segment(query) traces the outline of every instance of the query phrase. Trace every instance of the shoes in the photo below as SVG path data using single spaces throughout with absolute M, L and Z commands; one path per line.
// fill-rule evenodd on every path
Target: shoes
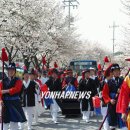
M 59 122 L 55 121 L 54 122 L 55 124 L 59 124 Z
M 88 117 L 86 120 L 86 123 L 90 123 L 90 121 Z
M 28 127 L 28 129 L 26 130 L 32 130 L 32 127 Z
M 81 118 L 84 120 L 86 120 L 86 117 L 84 116 Z
M 87 119 L 86 118 L 86 123 L 90 123 L 91 122 Z

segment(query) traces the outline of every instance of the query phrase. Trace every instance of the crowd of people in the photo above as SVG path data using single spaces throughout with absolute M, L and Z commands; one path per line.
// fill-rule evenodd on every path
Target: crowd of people
M 129 107 L 130 83 L 130 78 L 129 73 L 125 78 L 120 75 L 121 69 L 118 64 L 112 64 L 105 70 L 98 70 L 98 72 L 95 68 L 91 68 L 83 70 L 81 79 L 79 81 L 77 75 L 75 76 L 73 75 L 73 71 L 69 68 L 65 70 L 56 68 L 40 71 L 36 71 L 35 69 L 25 70 L 24 71 L 22 79 L 16 77 L 16 67 L 15 63 L 10 63 L 7 69 L 8 71 L 8 76 L 4 78 L 0 84 L 0 103 L 2 107 L 1 112 L 1 124 L 4 130 L 8 130 L 9 127 L 12 130 L 24 130 L 25 128 L 24 124 L 27 123 L 28 130 L 32 130 L 32 122 L 37 123 L 39 116 L 43 113 L 44 115 L 44 110 L 49 108 L 53 124 L 58 124 L 58 112 L 60 111 L 60 107 L 58 104 L 58 100 L 56 99 L 49 100 L 49 102 L 46 101 L 42 95 L 42 92 L 47 91 L 53 92 L 56 91 L 63 91 L 70 85 L 74 86 L 76 90 L 81 91 L 91 91 L 91 95 L 89 99 L 84 98 L 80 100 L 80 107 L 82 115 L 82 119 L 87 123 L 89 123 L 91 118 L 95 115 L 94 107 L 93 102 L 93 97 L 98 96 L 101 101 L 101 111 L 103 118 L 103 126 L 104 130 L 114 130 L 119 127 L 122 130 L 128 130 L 129 124 L 129 120 L 127 123 L 127 116 L 129 112 L 128 105 Z

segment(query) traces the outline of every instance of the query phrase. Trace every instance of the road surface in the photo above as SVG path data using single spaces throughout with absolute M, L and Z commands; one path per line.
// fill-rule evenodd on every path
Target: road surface
M 54 124 L 51 120 L 50 112 L 48 111 L 44 111 L 44 112 L 39 118 L 39 119 L 38 123 L 34 124 L 33 122 L 33 130 L 53 130 L 51 129 L 56 130 L 98 130 L 98 129 L 100 125 L 102 120 L 101 121 L 101 117 L 95 117 L 91 118 L 90 122 L 91 121 L 89 124 L 84 121 L 83 121 L 81 117 L 71 117 L 67 118 L 61 114 L 59 112 L 59 116 L 58 120 L 59 124 Z

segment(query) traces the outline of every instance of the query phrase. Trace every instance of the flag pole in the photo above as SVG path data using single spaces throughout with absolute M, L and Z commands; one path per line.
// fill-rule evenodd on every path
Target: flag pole
M 8 59 L 8 58 L 5 48 L 2 48 L 1 58 L 2 64 L 2 85 L 1 90 L 3 90 L 4 82 L 4 77 L 5 79 L 4 74 L 4 62 L 9 60 Z M 3 120 L 4 122 L 3 116 L 4 112 L 3 114 L 4 109 L 4 105 L 2 103 L 1 106 L 2 104 L 1 108 L 2 106 L 1 115 L 1 130 L 3 130 Z M 1 99 L 2 101 L 2 96 Z

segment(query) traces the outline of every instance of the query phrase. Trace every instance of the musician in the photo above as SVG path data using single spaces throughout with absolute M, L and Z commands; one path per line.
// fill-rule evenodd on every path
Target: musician
M 99 91 L 100 91 L 99 95 L 101 99 L 102 103 L 101 114 L 102 112 L 103 120 L 104 120 L 107 114 L 107 110 L 108 108 L 106 103 L 104 102 L 102 94 L 103 88 L 105 85 L 106 84 L 108 83 L 108 79 L 109 81 L 113 76 L 113 74 L 111 70 L 112 64 L 109 66 L 108 67 L 104 72 L 104 78 L 102 82 L 101 81 L 101 85 Z M 103 125 L 104 130 L 110 130 L 108 122 L 108 119 L 106 119 Z
M 122 115 L 122 119 L 126 124 L 127 122 L 128 130 L 130 129 L 130 112 L 128 108 L 129 108 L 130 100 L 130 73 L 128 73 L 128 74 L 124 80 L 124 81 L 122 85 L 118 100 L 116 109 L 117 113 L 121 113 Z M 127 128 L 125 129 L 127 130 Z
M 43 105 L 41 103 L 40 87 L 40 83 L 41 85 L 42 83 L 37 81 L 39 81 L 37 78 L 37 74 L 36 70 L 33 69 L 35 68 L 31 68 L 29 72 L 29 77 L 30 81 L 36 82 L 34 83 L 36 84 L 35 91 L 36 89 L 35 98 L 35 109 L 34 113 L 35 123 L 39 122 L 38 121 L 38 117 L 41 113 L 41 108 L 40 110 L 41 107 L 39 106 Z
M 22 90 L 20 95 L 23 109 L 25 113 L 27 120 L 27 126 L 28 130 L 31 130 L 32 129 L 33 115 L 35 112 L 35 108 L 36 104 L 35 99 L 36 89 L 38 85 L 33 81 L 32 82 L 29 78 L 29 73 L 28 71 L 24 71 L 23 78 L 24 78 L 23 83 Z M 20 129 L 21 130 L 23 130 L 24 126 L 25 125 L 20 123 L 19 125 Z
M 73 78 L 73 73 L 72 69 L 67 69 L 66 74 L 66 78 L 65 76 L 64 80 L 62 84 L 62 88 L 64 89 L 69 85 L 71 85 L 75 87 L 76 89 L 78 86 L 78 82 L 76 78 L 74 76 Z
M 117 127 L 117 126 L 121 127 L 119 121 L 121 122 L 120 114 L 119 116 L 116 112 L 116 107 L 118 96 L 121 86 L 123 82 L 123 80 L 120 76 L 120 66 L 117 64 L 113 64 L 111 68 L 111 70 L 113 73 L 113 79 L 112 77 L 109 81 L 108 79 L 107 85 L 106 83 L 103 89 L 103 93 L 102 91 L 103 98 L 106 104 L 108 104 L 108 119 L 109 125 L 111 130 L 115 130 Z
M 80 80 L 79 85 L 79 91 L 91 91 L 91 95 L 90 99 L 84 99 L 86 98 L 82 99 L 81 105 L 82 107 L 81 106 L 83 115 L 83 120 L 85 120 L 88 124 L 89 120 L 89 117 L 91 109 L 90 111 L 89 108 L 90 105 L 90 108 L 93 107 L 92 101 L 92 97 L 96 95 L 97 93 L 96 84 L 95 86 L 94 80 L 90 78 L 90 70 L 88 69 L 82 72 L 83 78 Z
M 48 81 L 45 83 L 47 86 L 50 92 L 59 91 L 63 90 L 62 89 L 61 79 L 60 81 L 59 77 L 59 73 L 57 69 L 53 69 L 52 72 L 52 74 Z M 57 100 L 56 99 L 52 99 L 53 101 L 53 102 L 50 106 L 51 115 L 52 117 L 52 121 L 56 124 L 58 124 L 58 118 L 57 120 L 58 116 L 59 106 L 58 107 Z
M 88 68 L 90 69 L 90 78 L 93 79 L 94 83 L 96 86 L 98 92 L 99 92 L 100 82 L 97 75 L 96 74 L 96 69 L 92 67 Z M 91 117 L 94 116 L 94 110 L 93 106 L 91 106 L 91 110 L 90 115 Z
M 4 130 L 8 130 L 9 125 L 10 126 L 10 130 L 18 130 L 18 122 L 22 122 L 20 123 L 26 122 L 26 118 L 23 111 L 20 100 L 20 94 L 22 87 L 22 81 L 18 78 L 15 76 L 16 72 L 16 68 L 15 63 L 10 63 L 7 69 L 8 69 L 8 77 L 4 79 L 4 81 L 0 83 L 0 96 L 1 102 L 3 105 L 3 114 L 2 118 L 3 122 L 3 126 Z

